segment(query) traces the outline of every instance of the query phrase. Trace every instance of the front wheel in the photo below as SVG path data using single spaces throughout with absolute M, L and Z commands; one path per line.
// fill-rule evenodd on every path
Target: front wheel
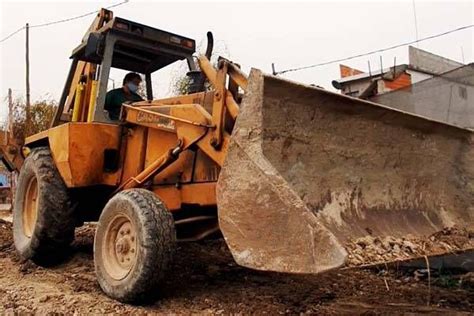
M 132 189 L 118 193 L 107 203 L 100 217 L 94 241 L 94 260 L 97 279 L 104 292 L 109 296 L 120 301 L 130 303 L 146 300 L 146 295 L 157 289 L 167 273 L 171 263 L 176 241 L 176 234 L 172 215 L 154 193 L 143 189 Z

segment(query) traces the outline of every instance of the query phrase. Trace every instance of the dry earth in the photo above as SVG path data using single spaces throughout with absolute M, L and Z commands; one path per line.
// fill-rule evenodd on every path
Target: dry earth
M 62 265 L 47 269 L 36 266 L 30 262 L 21 262 L 14 251 L 11 234 L 11 224 L 0 219 L 0 314 L 14 314 L 28 312 L 44 314 L 137 313 L 169 313 L 188 314 L 192 313 L 221 314 L 240 313 L 244 314 L 257 313 L 278 314 L 282 313 L 297 314 L 303 313 L 337 315 L 422 314 L 454 314 L 465 315 L 474 313 L 474 279 L 472 274 L 456 274 L 452 271 L 432 271 L 429 279 L 426 270 L 402 269 L 362 269 L 342 270 L 315 276 L 266 273 L 249 270 L 235 265 L 225 244 L 220 240 L 197 243 L 180 244 L 176 263 L 168 281 L 162 288 L 159 300 L 148 306 L 134 306 L 118 303 L 106 297 L 101 291 L 95 279 L 92 258 L 92 246 L 94 227 L 90 225 L 78 229 L 70 258 Z

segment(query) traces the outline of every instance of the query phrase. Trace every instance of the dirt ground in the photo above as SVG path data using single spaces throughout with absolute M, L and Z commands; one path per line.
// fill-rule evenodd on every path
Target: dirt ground
M 28 262 L 21 262 L 14 251 L 10 222 L 0 221 L 0 314 L 12 314 L 30 312 L 41 314 L 140 313 L 175 313 L 179 314 L 202 313 L 206 314 L 255 313 L 279 314 L 283 313 L 296 314 L 356 315 L 403 314 L 470 314 L 474 312 L 474 278 L 472 274 L 456 274 L 452 271 L 431 271 L 429 278 L 427 270 L 401 269 L 391 269 L 387 271 L 381 268 L 342 270 L 319 275 L 288 275 L 253 271 L 235 265 L 225 243 L 219 240 L 196 243 L 180 244 L 176 263 L 168 281 L 162 288 L 159 299 L 154 304 L 145 306 L 134 306 L 122 304 L 107 298 L 101 291 L 95 280 L 92 249 L 94 226 L 88 225 L 77 230 L 72 252 L 68 261 L 57 267 L 45 269 Z

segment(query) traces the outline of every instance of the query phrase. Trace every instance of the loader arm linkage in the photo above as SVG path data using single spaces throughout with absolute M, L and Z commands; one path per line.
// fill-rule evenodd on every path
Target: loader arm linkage
M 239 111 L 239 106 L 235 98 L 239 87 L 244 91 L 247 86 L 247 77 L 236 65 L 226 59 L 220 58 L 217 71 L 205 56 L 200 56 L 198 60 L 201 68 L 214 89 L 212 114 L 208 113 L 200 104 L 187 104 L 151 106 L 146 102 L 141 102 L 131 105 L 123 105 L 125 122 L 137 125 L 164 130 L 177 134 L 179 141 L 177 145 L 158 158 L 139 174 L 124 181 L 119 187 L 116 192 L 126 189 L 137 187 L 155 176 L 176 160 L 182 152 L 188 150 L 192 145 L 196 145 L 216 163 L 222 167 L 231 135 L 224 129 L 227 111 L 229 115 L 228 118 L 234 123 Z M 227 77 L 229 77 L 229 88 L 226 87 Z M 233 94 L 229 89 L 233 88 Z

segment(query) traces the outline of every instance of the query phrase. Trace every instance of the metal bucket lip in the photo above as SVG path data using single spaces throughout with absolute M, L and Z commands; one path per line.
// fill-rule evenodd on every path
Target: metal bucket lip
M 451 127 L 455 129 L 466 131 L 474 133 L 474 129 L 462 127 L 438 120 L 417 114 L 391 107 L 378 103 L 369 100 L 361 99 L 347 95 L 324 89 L 320 87 L 296 81 L 291 79 L 285 78 L 280 77 L 265 73 L 260 70 L 256 68 L 251 68 L 249 79 L 250 80 L 253 72 L 258 73 L 265 79 L 267 78 L 289 83 L 290 84 L 295 86 L 299 86 L 303 88 L 307 88 L 315 90 L 320 92 L 326 94 L 333 96 L 342 100 L 346 99 L 347 100 L 355 101 L 371 106 L 384 109 L 391 112 L 397 112 L 412 117 L 418 118 L 422 120 L 447 126 Z

